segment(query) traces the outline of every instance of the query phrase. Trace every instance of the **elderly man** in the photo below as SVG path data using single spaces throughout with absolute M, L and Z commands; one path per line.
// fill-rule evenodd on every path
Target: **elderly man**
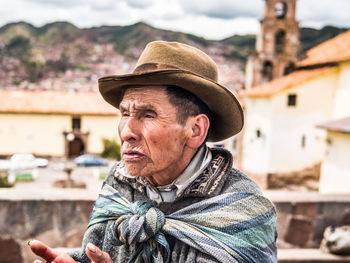
M 206 146 L 206 141 L 219 141 L 235 135 L 242 129 L 243 123 L 242 109 L 234 95 L 225 88 L 217 83 L 217 68 L 211 58 L 201 51 L 185 44 L 157 41 L 148 44 L 140 57 L 135 70 L 132 74 L 104 77 L 99 80 L 100 91 L 105 100 L 120 110 L 121 118 L 118 129 L 122 147 L 122 160 L 113 167 L 103 186 L 99 197 L 95 204 L 81 250 L 67 254 L 59 254 L 38 241 L 29 242 L 32 250 L 37 254 L 50 262 L 94 262 L 99 263 L 122 262 L 276 262 L 276 214 L 272 203 L 263 196 L 257 185 L 240 172 L 232 167 L 232 155 L 224 149 L 211 149 Z

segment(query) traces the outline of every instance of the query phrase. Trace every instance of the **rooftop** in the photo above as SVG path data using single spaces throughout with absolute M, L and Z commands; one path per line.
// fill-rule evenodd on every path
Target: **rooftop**
M 267 83 L 253 88 L 244 92 L 244 95 L 250 97 L 263 97 L 270 96 L 287 89 L 292 87 L 292 86 L 311 79 L 329 71 L 333 67 L 321 67 L 323 68 L 309 69 L 301 70 L 293 72 L 292 73 L 277 79 L 271 81 Z
M 350 117 L 346 117 L 348 118 L 344 118 L 328 122 L 317 125 L 317 127 L 326 129 L 331 131 L 335 131 L 345 133 L 350 133 Z
M 102 96 L 97 92 L 83 92 L 61 91 L 18 91 L 2 90 L 0 93 L 0 112 L 5 113 L 37 113 L 60 114 L 74 114 L 97 115 L 118 115 L 118 110 L 103 100 Z
M 300 61 L 297 66 L 302 69 L 292 72 L 292 73 L 264 84 L 257 86 L 250 90 L 244 92 L 244 95 L 250 97 L 264 97 L 269 96 L 289 88 L 304 81 L 306 81 L 326 72 L 332 68 L 332 67 L 326 65 L 339 62 L 350 61 L 350 30 L 349 30 L 313 48 L 308 51 L 304 60 Z M 304 67 L 310 67 L 308 68 L 303 68 Z
M 345 61 L 350 60 L 350 30 L 349 30 L 309 50 L 306 55 L 306 58 L 300 62 L 299 62 L 297 66 L 300 67 L 316 65 Z
M 102 96 L 97 92 L 83 92 L 61 91 L 18 91 L 5 90 L 0 92 L 0 112 L 13 113 L 26 113 L 73 114 L 102 115 L 118 115 L 118 111 L 112 106 L 103 100 Z

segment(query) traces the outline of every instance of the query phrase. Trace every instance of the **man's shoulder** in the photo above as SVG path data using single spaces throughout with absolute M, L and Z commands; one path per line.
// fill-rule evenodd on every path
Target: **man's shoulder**
M 213 160 L 218 157 L 226 161 L 220 161 L 220 163 L 227 163 L 227 168 L 226 173 L 227 175 L 222 182 L 223 188 L 221 192 L 226 191 L 242 192 L 261 193 L 260 187 L 250 178 L 243 172 L 238 169 L 234 168 L 234 160 L 232 154 L 227 150 L 220 148 L 215 148 L 211 150 L 213 154 Z
M 226 181 L 223 187 L 222 192 L 247 192 L 257 194 L 262 194 L 262 191 L 258 185 L 250 178 L 241 171 L 235 168 L 232 168 L 229 174 L 226 179 Z

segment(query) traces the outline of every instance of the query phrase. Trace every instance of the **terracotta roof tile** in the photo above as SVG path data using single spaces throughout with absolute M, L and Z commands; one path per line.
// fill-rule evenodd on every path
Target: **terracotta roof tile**
M 54 91 L 0 91 L 0 112 L 25 113 L 38 113 L 75 114 L 98 115 L 118 115 L 118 111 L 112 106 L 103 100 L 102 96 L 97 92 L 76 92 Z
M 328 130 L 341 132 L 346 133 L 350 133 L 350 117 L 345 117 L 347 118 L 344 118 L 328 122 L 317 125 L 317 127 L 326 129 Z
M 327 41 L 326 41 L 319 45 L 309 50 L 306 54 L 307 58 L 298 63 L 298 66 L 308 66 L 327 63 L 345 61 L 350 60 L 350 30 L 349 30 Z
M 270 96 L 277 93 L 292 87 L 292 86 L 308 80 L 328 71 L 332 68 L 330 67 L 324 67 L 320 68 L 304 70 L 301 70 L 293 72 L 292 73 L 262 85 L 253 88 L 244 92 L 243 96 L 254 97 L 263 97 Z

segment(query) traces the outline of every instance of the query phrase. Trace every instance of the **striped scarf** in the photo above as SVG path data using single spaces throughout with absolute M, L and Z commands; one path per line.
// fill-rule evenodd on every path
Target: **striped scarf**
M 143 201 L 130 202 L 109 185 L 104 184 L 100 195 L 95 204 L 90 220 L 89 226 L 110 220 L 114 221 L 109 230 L 119 245 L 128 244 L 137 244 L 138 248 L 128 262 L 169 262 L 171 251 L 165 235 L 170 235 L 192 247 L 215 258 L 220 262 L 277 262 L 275 242 L 277 234 L 276 225 L 276 214 L 273 204 L 266 198 L 261 195 L 246 192 L 222 194 L 190 205 L 169 215 L 164 215 L 164 213 L 150 203 Z

